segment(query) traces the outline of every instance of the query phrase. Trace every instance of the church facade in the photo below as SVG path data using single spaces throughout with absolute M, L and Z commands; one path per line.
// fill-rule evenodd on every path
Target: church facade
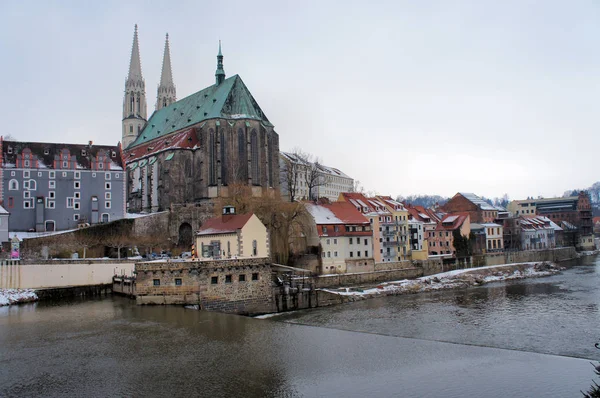
M 229 188 L 234 184 L 243 184 L 251 187 L 254 196 L 259 196 L 279 189 L 279 138 L 272 124 L 261 109 L 240 77 L 236 74 L 226 79 L 220 43 L 214 84 L 183 99 L 176 101 L 176 91 L 172 76 L 169 41 L 167 35 L 160 83 L 157 94 L 156 110 L 146 121 L 146 104 L 145 83 L 142 76 L 137 29 L 136 25 L 128 77 L 126 81 L 123 108 L 123 154 L 127 172 L 127 204 L 129 212 L 155 212 L 169 209 L 173 205 L 186 204 L 229 195 Z

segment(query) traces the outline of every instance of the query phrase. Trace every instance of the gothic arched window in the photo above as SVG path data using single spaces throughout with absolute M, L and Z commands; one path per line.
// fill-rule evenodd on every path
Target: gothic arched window
M 246 182 L 247 178 L 247 170 L 248 164 L 246 152 L 247 152 L 247 143 L 244 130 L 240 128 L 238 131 L 238 169 L 235 178 L 242 182 Z
M 209 156 L 209 185 L 216 185 L 216 150 L 215 133 L 213 129 L 210 129 L 208 134 L 209 134 L 208 154 Z
M 135 93 L 131 92 L 130 97 L 130 113 L 131 115 L 134 114 L 135 110 L 134 111 L 135 99 L 134 94 Z
M 227 185 L 228 181 L 227 174 L 228 170 L 227 165 L 228 164 L 227 159 L 226 143 L 226 139 L 225 135 L 223 131 L 221 131 L 220 136 L 220 155 L 221 177 L 221 185 Z
M 260 172 L 259 153 L 259 149 L 258 136 L 257 131 L 253 129 L 251 133 L 251 153 L 252 179 L 253 185 L 260 185 Z
M 19 188 L 19 184 L 17 180 L 15 179 L 11 179 L 9 182 L 9 190 L 18 190 Z
M 273 163 L 275 161 L 273 158 L 273 139 L 271 135 L 269 135 L 267 140 L 268 144 L 267 152 L 268 166 L 268 176 L 269 184 L 272 188 L 274 186 Z

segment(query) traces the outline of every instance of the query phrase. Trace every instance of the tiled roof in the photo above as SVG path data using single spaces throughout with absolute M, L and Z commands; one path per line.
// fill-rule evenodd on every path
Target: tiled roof
M 365 217 L 351 204 L 347 202 L 335 202 L 333 203 L 320 205 L 312 203 L 306 203 L 306 207 L 308 211 L 314 219 L 316 224 L 370 224 L 369 220 Z
M 168 151 L 174 149 L 192 149 L 198 146 L 199 142 L 194 127 L 186 130 L 164 136 L 150 142 L 144 143 L 130 150 L 125 150 L 124 155 L 126 164 L 144 157 L 154 155 L 158 153 Z
M 364 214 L 371 213 L 383 214 L 387 215 L 391 214 L 384 204 L 380 199 L 376 197 L 372 198 L 368 198 L 360 193 L 352 192 L 347 193 L 343 193 L 341 194 L 345 201 L 351 204 L 360 212 Z
M 456 213 L 447 215 L 440 221 L 436 227 L 436 231 L 452 231 L 457 229 L 461 227 L 465 221 L 469 217 L 469 213 Z
M 272 125 L 262 111 L 241 79 L 238 74 L 226 79 L 219 85 L 213 85 L 184 98 L 154 112 L 137 138 L 128 148 L 133 148 L 158 138 L 197 124 L 205 120 L 218 118 L 231 119 L 251 119 L 258 120 L 271 127 Z
M 109 167 L 105 170 L 122 170 L 123 168 L 120 146 L 114 146 L 87 144 L 50 143 L 36 142 L 28 142 L 10 141 L 2 140 L 2 167 L 8 168 L 12 167 L 16 167 L 17 159 L 21 159 L 24 150 L 29 149 L 33 158 L 37 163 L 37 167 L 34 166 L 36 163 L 31 161 L 31 168 L 54 169 L 54 165 L 55 161 L 61 162 L 61 155 L 63 150 L 68 149 L 70 156 L 70 161 L 75 163 L 75 170 L 90 170 L 93 162 L 101 152 L 109 159 Z
M 204 222 L 204 223 L 198 231 L 197 235 L 227 234 L 234 233 L 239 229 L 243 228 L 253 214 L 249 213 L 250 214 L 232 215 L 224 217 L 221 216 L 210 219 Z

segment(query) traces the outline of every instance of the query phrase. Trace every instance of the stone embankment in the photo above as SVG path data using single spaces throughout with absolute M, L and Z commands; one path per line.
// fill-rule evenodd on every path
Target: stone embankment
M 333 289 L 323 289 L 321 290 L 344 297 L 341 302 L 354 301 L 369 298 L 393 295 L 412 294 L 422 292 L 462 288 L 481 285 L 492 282 L 498 281 L 536 277 L 550 276 L 560 272 L 561 268 L 549 262 L 532 262 L 528 263 L 508 264 L 458 270 L 422 277 L 411 280 L 403 280 L 383 283 L 371 288 L 352 287 Z

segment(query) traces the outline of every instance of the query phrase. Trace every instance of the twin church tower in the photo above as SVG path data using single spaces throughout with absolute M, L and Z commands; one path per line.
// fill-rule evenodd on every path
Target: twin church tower
M 129 73 L 125 85 L 125 92 L 123 105 L 122 138 L 122 144 L 123 148 L 127 148 L 137 137 L 143 129 L 147 121 L 147 105 L 145 87 L 145 82 L 142 75 L 137 26 L 135 24 L 133 43 L 129 68 Z M 157 90 L 156 111 L 167 106 L 176 101 L 176 89 L 173 82 L 168 33 L 166 36 L 162 68 L 160 83 Z

